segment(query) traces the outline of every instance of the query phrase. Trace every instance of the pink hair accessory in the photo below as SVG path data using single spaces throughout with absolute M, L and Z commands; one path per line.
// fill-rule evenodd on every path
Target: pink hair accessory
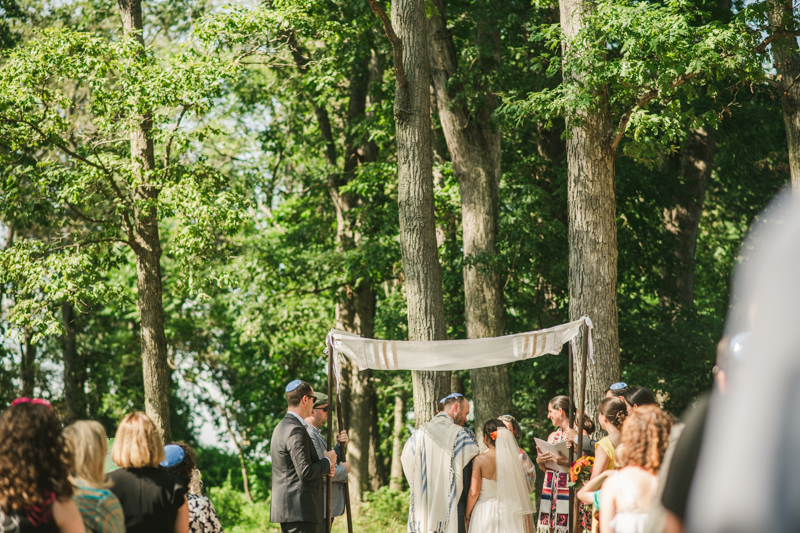
M 12 407 L 20 404 L 29 403 L 44 405 L 52 409 L 52 405 L 47 401 L 43 399 L 37 398 L 32 399 L 27 397 L 22 397 L 15 399 L 12 403 Z

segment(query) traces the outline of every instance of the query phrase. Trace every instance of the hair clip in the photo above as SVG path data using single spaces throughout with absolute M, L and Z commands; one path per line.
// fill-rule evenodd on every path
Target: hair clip
M 43 399 L 37 398 L 32 399 L 27 397 L 22 397 L 15 399 L 12 403 L 12 407 L 20 404 L 29 403 L 44 405 L 52 409 L 52 405 L 47 401 Z

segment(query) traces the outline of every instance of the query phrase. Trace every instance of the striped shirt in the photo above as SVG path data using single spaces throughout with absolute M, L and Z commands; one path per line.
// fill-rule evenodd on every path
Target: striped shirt
M 94 488 L 82 485 L 78 485 L 72 499 L 76 504 L 82 517 L 87 533 L 125 533 L 125 518 L 118 498 L 108 490 Z

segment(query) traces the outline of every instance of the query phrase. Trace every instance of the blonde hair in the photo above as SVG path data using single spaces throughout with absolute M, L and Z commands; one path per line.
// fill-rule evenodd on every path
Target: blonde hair
M 626 466 L 638 466 L 654 474 L 659 472 L 667 446 L 672 425 L 672 419 L 660 409 L 653 405 L 644 405 L 639 407 L 628 416 L 623 425 L 622 432 L 622 443 L 625 447 Z
M 115 464 L 121 468 L 157 467 L 165 456 L 163 441 L 158 428 L 151 418 L 142 412 L 135 412 L 124 417 L 117 429 L 112 449 L 112 458 Z
M 77 421 L 64 429 L 63 434 L 67 444 L 73 456 L 73 464 L 71 469 L 70 478 L 73 483 L 81 482 L 94 488 L 106 488 L 112 485 L 105 480 L 104 468 L 105 458 L 107 451 L 107 435 L 102 425 L 96 421 Z

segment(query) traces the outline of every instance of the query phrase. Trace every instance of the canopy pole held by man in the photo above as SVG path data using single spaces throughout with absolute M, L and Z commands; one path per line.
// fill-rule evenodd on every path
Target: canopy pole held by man
M 346 513 L 346 517 L 348 529 L 348 533 L 353 533 L 351 510 L 348 481 L 345 479 L 344 486 L 345 507 Z M 338 426 L 338 434 L 342 432 L 344 428 L 342 411 L 341 406 L 341 402 L 338 395 L 336 397 L 336 411 Z M 343 457 L 346 457 L 346 444 L 341 444 L 341 453 Z
M 574 376 L 574 363 L 575 359 L 574 346 L 574 342 L 569 342 L 568 354 L 569 364 L 568 362 L 569 384 L 569 398 L 570 396 L 568 419 L 571 425 L 573 420 Z M 576 515 L 575 510 L 576 510 L 574 489 L 570 486 L 569 491 L 569 508 L 574 517 Z M 570 447 L 568 453 L 570 467 L 574 461 L 574 447 Z M 570 533 L 578 529 L 572 525 L 578 523 L 574 521 L 568 524 Z
M 579 457 L 583 454 L 583 432 L 585 411 L 588 352 L 588 341 L 589 337 L 588 328 L 584 334 L 584 348 L 582 352 L 581 367 L 581 374 L 580 397 L 578 407 L 578 415 L 577 446 Z M 580 510 L 581 502 L 576 500 L 574 522 L 574 530 L 577 531 L 580 518 Z
M 326 529 L 327 533 L 331 533 L 332 525 L 332 476 L 327 475 L 327 498 L 325 503 L 327 511 L 326 515 Z M 333 348 L 329 342 L 328 347 L 328 398 L 333 398 Z M 331 420 L 327 425 L 327 445 L 329 450 L 333 450 L 333 425 Z M 337 404 L 337 414 L 339 411 Z

